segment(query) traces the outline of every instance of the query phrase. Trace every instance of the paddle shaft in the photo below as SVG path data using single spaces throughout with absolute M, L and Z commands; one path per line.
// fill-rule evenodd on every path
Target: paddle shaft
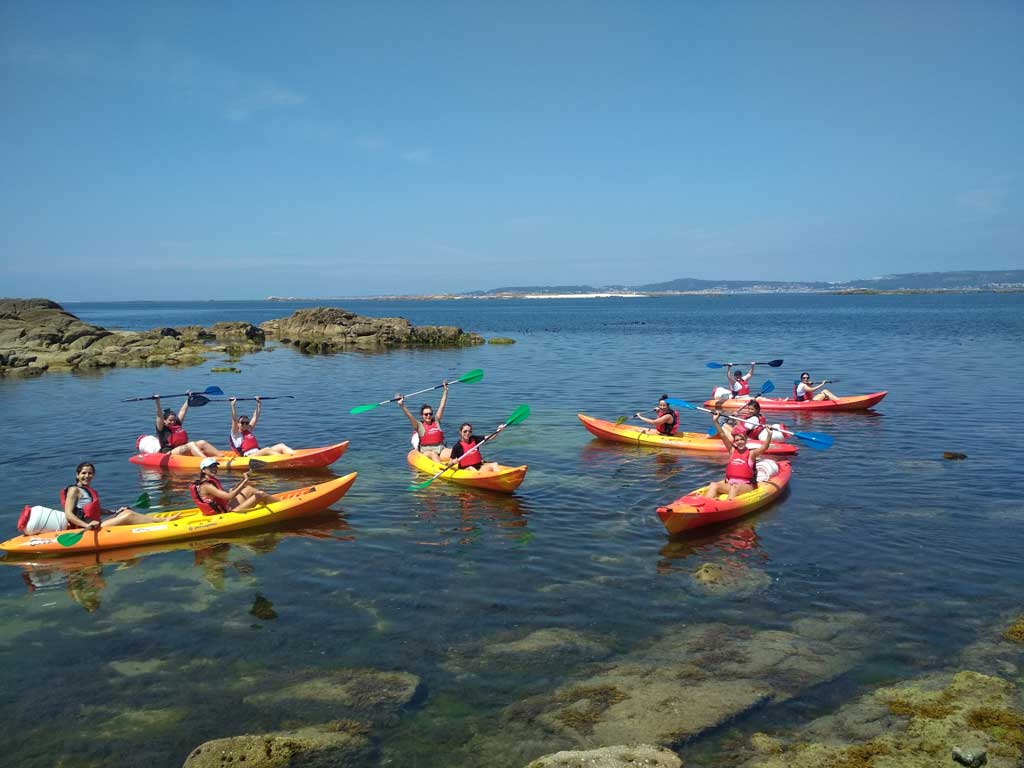
M 168 397 L 207 395 L 224 395 L 223 390 L 215 386 L 211 386 L 200 392 L 191 392 L 163 395 L 153 395 L 145 397 L 130 398 L 121 400 L 121 402 L 134 402 L 152 400 Z

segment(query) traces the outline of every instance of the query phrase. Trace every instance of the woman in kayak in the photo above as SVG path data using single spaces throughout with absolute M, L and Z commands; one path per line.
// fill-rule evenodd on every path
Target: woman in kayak
M 459 470 L 486 471 L 496 471 L 500 470 L 500 465 L 494 462 L 484 463 L 479 448 L 475 447 L 482 443 L 484 439 L 473 435 L 472 424 L 464 423 L 460 426 L 459 435 L 459 440 L 451 449 L 449 466 L 457 464 Z M 502 424 L 497 427 L 495 434 L 500 433 L 506 426 Z
M 799 380 L 794 389 L 794 399 L 798 401 L 812 401 L 833 400 L 837 399 L 835 395 L 828 390 L 824 388 L 826 384 L 831 383 L 827 380 L 823 381 L 816 385 L 812 384 L 809 372 L 802 372 Z
M 160 445 L 160 452 L 173 455 L 189 455 L 197 457 L 218 456 L 221 452 L 205 440 L 189 441 L 187 433 L 182 426 L 188 410 L 190 393 L 176 415 L 171 409 L 162 409 L 159 395 L 154 395 L 156 414 L 155 424 Z
M 438 410 L 435 415 L 433 407 L 427 404 L 421 405 L 420 420 L 416 419 L 404 404 L 404 398 L 400 393 L 396 395 L 396 401 L 412 425 L 415 431 L 415 444 L 418 450 L 439 463 L 444 462 L 451 458 L 451 449 L 446 448 L 441 424 L 448 396 L 449 383 L 445 380 L 443 384 L 443 392 Z
M 635 418 L 652 425 L 652 429 L 642 430 L 646 433 L 652 434 L 673 435 L 678 432 L 679 418 L 678 411 L 673 410 L 667 401 L 668 395 L 663 393 L 658 402 L 655 419 L 643 416 L 640 412 L 634 414 Z
M 280 443 L 267 447 L 260 447 L 256 438 L 252 432 L 256 425 L 261 412 L 261 398 L 257 395 L 254 412 L 251 418 L 244 415 L 240 417 L 236 415 L 236 397 L 229 398 L 231 409 L 231 422 L 230 443 L 232 448 L 237 454 L 247 457 L 282 454 L 293 454 L 294 450 L 285 444 Z
M 121 525 L 136 525 L 176 519 L 177 514 L 160 518 L 140 513 L 123 506 L 112 512 L 102 508 L 98 493 L 90 486 L 95 476 L 95 468 L 92 463 L 84 462 L 77 466 L 75 474 L 77 483 L 63 488 L 60 495 L 68 527 L 81 528 L 89 530 Z M 103 514 L 114 515 L 105 520 L 101 520 Z
M 213 515 L 228 512 L 242 512 L 273 500 L 272 496 L 251 486 L 249 472 L 244 473 L 241 480 L 228 490 L 224 489 L 217 477 L 218 464 L 216 459 L 208 458 L 200 462 L 200 474 L 196 481 L 190 484 L 190 491 L 193 499 L 204 515 Z
M 752 361 L 749 371 L 744 375 L 739 369 L 731 373 L 732 363 L 725 364 L 725 370 L 732 399 L 746 399 L 750 397 L 749 381 L 755 371 L 756 363 Z
M 763 430 L 764 439 L 759 448 L 748 448 L 746 430 L 733 429 L 721 423 L 721 414 L 715 413 L 713 420 L 717 434 L 729 452 L 729 458 L 726 469 L 725 480 L 710 483 L 705 491 L 704 495 L 710 498 L 715 498 L 721 493 L 727 493 L 730 501 L 740 494 L 749 492 L 757 488 L 757 475 L 756 460 L 769 449 L 771 441 L 771 430 Z

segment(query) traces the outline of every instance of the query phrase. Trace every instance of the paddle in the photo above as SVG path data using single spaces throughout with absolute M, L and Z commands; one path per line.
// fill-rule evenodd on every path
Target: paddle
M 482 369 L 474 369 L 455 380 L 448 383 L 476 383 L 483 379 L 484 373 Z M 374 409 L 380 406 L 395 402 L 400 398 L 395 397 L 390 399 L 376 403 L 362 405 L 356 406 L 350 409 L 350 414 L 354 414 L 363 413 Z M 442 388 L 445 385 L 442 383 L 419 391 L 406 394 L 404 397 L 409 397 Z
M 741 366 L 745 363 L 728 363 L 708 362 L 705 367 L 712 369 L 718 369 L 731 366 Z M 755 362 L 754 365 L 766 365 L 775 368 L 779 367 L 784 363 L 783 359 L 777 359 L 767 362 Z
M 91 529 L 83 528 L 76 531 L 59 534 L 56 538 L 57 543 L 65 547 L 69 547 L 79 542 L 86 532 Z M 147 510 L 150 506 L 150 498 L 148 493 L 143 492 L 135 501 L 131 506 Z
M 614 425 L 619 426 L 626 422 L 631 416 L 620 416 L 614 421 Z M 647 413 L 652 412 L 657 410 L 656 408 L 653 408 L 639 413 Z
M 193 394 L 189 399 L 189 403 L 190 407 L 201 407 L 211 402 L 231 402 L 227 399 L 212 399 L 200 394 Z M 261 397 L 260 400 L 265 400 L 287 398 L 295 398 L 291 395 L 275 396 Z M 256 400 L 256 397 L 241 397 L 234 400 L 239 401 L 247 401 Z
M 219 396 L 225 394 L 218 386 L 211 386 L 199 393 L 181 393 L 169 395 L 153 395 L 146 397 L 130 398 L 121 400 L 121 402 L 130 402 L 152 400 L 163 397 L 174 397 L 191 395 L 193 397 L 204 395 L 210 395 Z
M 820 450 L 824 450 L 831 447 L 834 443 L 834 437 L 823 433 L 809 432 L 794 432 L 784 429 L 778 428 L 779 431 L 805 441 L 813 448 Z M 692 404 L 684 400 L 672 398 L 667 401 L 672 405 L 689 409 L 703 411 L 707 413 L 715 414 L 716 411 Z M 742 417 L 737 417 L 726 414 L 719 414 L 726 418 L 735 421 L 742 421 Z
M 507 427 L 522 422 L 530 415 L 530 410 L 528 405 L 523 404 L 516 408 L 504 423 L 503 427 Z M 408 486 L 407 490 L 419 490 L 425 488 L 444 473 L 457 464 L 458 460 L 450 463 L 426 481 Z M 463 455 L 467 455 L 478 450 L 480 446 L 487 442 L 498 434 L 498 429 L 486 436 Z

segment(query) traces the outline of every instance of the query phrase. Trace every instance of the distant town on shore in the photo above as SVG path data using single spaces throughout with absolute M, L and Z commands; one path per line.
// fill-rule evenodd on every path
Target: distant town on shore
M 624 298 L 681 295 L 710 295 L 794 293 L 841 294 L 890 294 L 984 292 L 1024 292 L 1024 270 L 967 270 L 961 271 L 892 274 L 873 278 L 843 282 L 711 280 L 682 278 L 666 282 L 637 285 L 595 286 L 586 285 L 524 286 L 505 287 L 461 293 L 446 293 L 426 295 L 405 295 L 310 297 L 268 296 L 270 301 L 314 301 L 348 299 L 474 299 L 531 298 L 541 299 L 564 298 Z

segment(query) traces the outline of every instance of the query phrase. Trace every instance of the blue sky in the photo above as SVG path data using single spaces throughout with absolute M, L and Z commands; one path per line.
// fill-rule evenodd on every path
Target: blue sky
M 87 299 L 257 298 L 269 295 L 339 296 L 460 291 L 509 285 L 636 284 L 684 277 L 843 280 L 893 272 L 1024 267 L 1024 44 L 1024 5 L 1020 2 L 345 2 L 341 3 L 37 2 L 10 0 L 0 5 L 0 195 L 0 295 Z

